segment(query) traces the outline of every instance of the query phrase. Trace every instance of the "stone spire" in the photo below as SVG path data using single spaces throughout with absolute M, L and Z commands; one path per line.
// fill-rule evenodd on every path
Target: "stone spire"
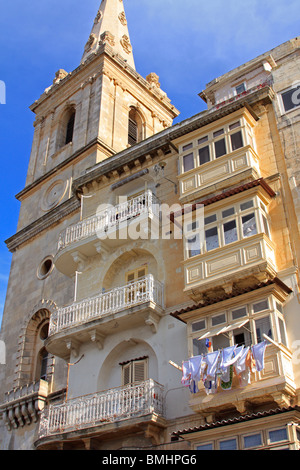
M 92 30 L 88 41 L 85 47 L 84 53 L 81 62 L 84 62 L 90 55 L 97 51 L 100 46 L 105 43 L 107 44 L 126 61 L 131 67 L 135 69 L 134 60 L 129 35 L 123 2 L 122 0 L 102 0 L 100 7 L 96 16 Z

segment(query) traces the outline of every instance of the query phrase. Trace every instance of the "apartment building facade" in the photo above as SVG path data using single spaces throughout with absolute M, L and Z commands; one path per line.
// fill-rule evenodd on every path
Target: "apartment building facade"
M 36 115 L 34 138 L 25 187 L 17 196 L 21 203 L 17 233 L 6 242 L 13 256 L 0 340 L 6 345 L 6 365 L 1 365 L 1 449 L 96 449 L 100 450 L 135 449 L 198 450 L 204 449 L 299 448 L 299 402 L 300 376 L 298 360 L 300 326 L 297 319 L 300 308 L 298 263 L 299 253 L 299 177 L 297 166 L 300 115 L 299 82 L 300 40 L 296 38 L 209 83 L 200 96 L 207 102 L 207 110 L 173 126 L 179 113 L 160 86 L 158 76 L 153 72 L 144 79 L 136 71 L 123 1 L 105 0 L 101 3 L 79 67 L 71 73 L 57 71 L 53 83 L 30 108 Z M 214 374 L 217 380 L 204 381 L 204 361 L 230 351 L 232 361 L 238 350 L 252 359 L 245 378 L 238 374 L 236 361 L 226 369 L 227 377 Z M 194 359 L 201 361 L 199 380 L 192 382 L 190 373 L 184 374 Z M 262 362 L 253 363 L 254 351 L 263 350 Z

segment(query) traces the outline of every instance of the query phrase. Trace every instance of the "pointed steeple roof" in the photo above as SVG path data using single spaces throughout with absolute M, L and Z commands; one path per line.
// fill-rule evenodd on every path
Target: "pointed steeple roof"
M 96 16 L 92 30 L 88 41 L 85 47 L 84 53 L 81 62 L 83 63 L 89 56 L 97 51 L 102 44 L 106 43 L 110 45 L 114 51 L 120 55 L 131 67 L 135 69 L 134 60 L 129 35 L 123 2 L 122 0 L 102 0 L 100 7 Z

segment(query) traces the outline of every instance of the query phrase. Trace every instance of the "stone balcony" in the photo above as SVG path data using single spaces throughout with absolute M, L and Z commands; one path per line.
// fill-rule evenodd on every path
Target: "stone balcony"
M 56 268 L 65 275 L 72 276 L 78 267 L 78 263 L 83 262 L 89 257 L 99 254 L 104 254 L 125 244 L 129 239 L 148 238 L 150 231 L 154 231 L 158 230 L 160 207 L 160 202 L 150 190 L 148 190 L 138 196 L 114 206 L 110 206 L 91 217 L 85 219 L 68 227 L 60 234 L 58 242 L 58 251 L 54 260 Z
M 147 324 L 155 334 L 164 310 L 164 286 L 150 274 L 139 280 L 103 293 L 91 298 L 85 299 L 59 309 L 50 317 L 49 334 L 47 341 L 47 350 L 53 354 L 64 358 L 68 357 L 72 349 L 74 354 L 83 341 L 94 341 L 101 350 L 106 336 L 110 332 L 112 325 L 118 323 L 113 332 L 130 328 L 136 325 Z
M 144 382 L 137 383 L 69 400 L 58 405 L 51 405 L 43 411 L 40 421 L 38 440 L 35 444 L 38 449 L 52 442 L 67 440 L 70 435 L 80 437 L 93 433 L 98 436 L 111 431 L 116 432 L 133 426 L 136 430 L 140 426 L 144 429 L 148 425 L 148 432 L 152 432 L 155 427 L 157 436 L 164 425 L 164 387 L 150 379 Z
M 276 276 L 276 268 L 274 244 L 264 233 L 260 233 L 248 238 L 240 240 L 230 245 L 219 248 L 204 254 L 199 255 L 184 261 L 185 281 L 185 290 L 190 296 L 196 300 L 201 300 L 204 294 L 208 296 L 210 292 L 216 293 L 220 289 L 230 293 L 234 284 L 242 284 L 243 280 L 251 278 L 257 283 L 261 282 Z
M 6 393 L 4 402 L 0 408 L 3 418 L 8 430 L 16 429 L 37 422 L 40 414 L 44 407 L 48 396 L 49 386 L 48 382 L 41 380 L 29 384 L 22 387 L 18 387 Z

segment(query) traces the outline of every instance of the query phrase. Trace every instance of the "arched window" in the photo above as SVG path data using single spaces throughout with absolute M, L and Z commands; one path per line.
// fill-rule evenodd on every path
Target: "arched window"
M 128 127 L 128 143 L 129 145 L 133 145 L 139 142 L 143 139 L 143 124 L 141 116 L 137 110 L 133 107 L 131 107 L 129 112 Z
M 74 109 L 71 115 L 68 120 L 66 128 L 66 132 L 65 145 L 72 142 L 73 140 L 74 129 L 75 117 L 75 112 Z
M 70 107 L 66 108 L 60 119 L 58 123 L 57 136 L 57 150 L 61 149 L 64 146 L 73 142 L 76 111 L 74 107 L 70 106 Z

